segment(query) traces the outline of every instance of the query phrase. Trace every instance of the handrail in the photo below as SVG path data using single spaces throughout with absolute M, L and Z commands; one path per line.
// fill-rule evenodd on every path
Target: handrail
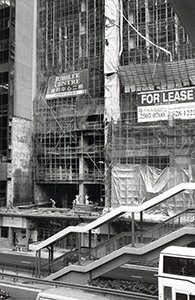
M 137 242 L 139 242 L 143 243 L 143 241 L 144 237 L 148 238 L 151 235 L 150 241 L 152 241 L 166 235 L 167 234 L 182 227 L 185 227 L 186 225 L 195 221 L 194 209 L 186 209 L 185 211 L 181 212 L 174 216 L 173 216 L 150 229 L 143 232 L 137 232 L 136 235 Z M 120 234 L 105 242 L 89 250 L 92 255 L 93 253 L 94 258 L 98 259 L 103 256 L 128 244 L 131 244 L 132 240 L 132 237 L 130 232 L 124 232 Z M 98 254 L 98 249 L 100 254 L 102 248 L 106 248 L 102 255 L 99 255 Z M 165 225 L 169 225 L 166 231 L 165 230 L 161 230 Z M 156 234 L 156 238 L 155 239 L 155 234 L 159 229 L 159 233 Z M 184 217 L 186 221 L 182 221 L 182 217 Z M 188 217 L 190 216 L 191 218 Z
M 195 190 L 195 183 L 181 183 L 176 186 L 168 190 L 141 204 L 137 206 L 121 206 L 117 208 L 112 210 L 104 215 L 100 216 L 100 217 L 84 226 L 70 226 L 62 230 L 54 235 L 34 246 L 32 250 L 39 251 L 44 248 L 51 244 L 56 242 L 63 238 L 68 234 L 72 232 L 79 233 L 83 233 L 107 223 L 114 218 L 123 214 L 127 212 L 132 213 L 141 212 L 150 208 L 164 201 L 186 189 Z
M 98 259 L 104 256 L 129 244 L 132 242 L 132 236 L 130 232 L 124 232 L 120 234 L 119 234 L 111 239 L 110 239 L 104 243 L 101 244 L 89 250 L 89 254 L 88 255 L 93 257 L 96 259 Z
M 179 214 L 173 215 L 175 216 L 170 217 L 167 219 L 158 224 L 151 228 L 143 232 L 147 232 L 147 233 L 151 231 L 153 231 L 153 229 L 156 229 L 161 227 L 168 222 L 169 222 L 174 219 L 177 218 L 177 217 L 182 215 L 187 212 L 192 211 L 193 213 L 194 209 L 187 209 L 183 211 L 178 213 Z
M 64 253 L 58 257 L 41 266 L 40 269 L 43 273 L 45 272 L 50 274 L 51 273 L 57 271 L 62 268 L 66 266 L 70 263 L 74 263 L 78 261 L 78 249 L 74 250 L 71 250 L 65 253 Z
M 173 216 L 166 220 L 156 225 L 150 229 L 143 232 L 139 233 L 140 236 L 136 235 L 137 240 L 141 242 L 142 243 L 144 243 L 144 239 L 145 239 L 145 243 L 149 243 L 150 242 L 158 239 L 168 234 L 169 233 L 186 226 L 186 224 L 190 224 L 194 223 L 195 219 L 194 209 L 186 209 L 185 211 L 181 212 L 174 216 Z M 190 216 L 191 218 L 188 217 Z
M 102 257 L 102 255 L 97 255 L 103 252 L 103 256 L 126 245 L 130 243 L 131 234 L 128 232 L 124 232 L 120 234 L 111 238 L 107 241 L 97 245 L 96 246 L 92 248 L 86 247 L 81 247 L 81 253 L 80 255 L 82 260 L 94 260 L 98 259 Z M 76 250 L 71 250 L 61 255 L 41 266 L 40 269 L 42 272 L 46 272 L 51 273 L 57 271 L 71 263 L 78 263 L 78 249 L 74 249 Z M 122 243 L 120 243 L 120 239 L 124 239 Z
M 169 233 L 186 226 L 186 224 L 189 224 L 195 221 L 194 209 L 186 209 L 185 211 L 181 212 L 174 216 L 173 216 L 159 224 L 156 225 L 152 228 L 143 232 L 139 232 L 139 234 L 136 234 L 136 242 L 140 243 L 147 244 L 162 237 Z M 85 260 L 92 261 L 97 260 L 107 255 L 112 252 L 132 243 L 132 239 L 131 232 L 123 232 L 114 236 L 105 242 L 99 244 L 92 248 L 86 247 L 81 247 L 80 251 L 81 260 Z M 43 273 L 45 272 L 50 274 L 59 270 L 62 268 L 67 266 L 71 263 L 79 263 L 79 258 L 78 249 L 71 251 L 67 252 L 54 259 L 41 267 L 40 269 Z

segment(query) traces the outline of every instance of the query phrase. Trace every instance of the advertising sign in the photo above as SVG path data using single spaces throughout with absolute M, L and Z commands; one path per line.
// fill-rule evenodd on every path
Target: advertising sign
M 58 98 L 73 97 L 79 95 L 86 94 L 88 91 L 88 70 L 83 70 L 81 71 L 75 71 L 67 73 L 60 74 L 59 76 L 53 76 L 49 78 L 47 91 L 46 94 L 46 99 L 53 99 Z
M 182 89 L 166 90 L 162 91 L 142 92 L 138 94 L 139 100 L 138 98 L 139 104 L 137 110 L 138 122 L 153 122 L 163 120 L 168 120 L 169 118 L 176 119 L 195 119 L 195 88 L 180 88 Z

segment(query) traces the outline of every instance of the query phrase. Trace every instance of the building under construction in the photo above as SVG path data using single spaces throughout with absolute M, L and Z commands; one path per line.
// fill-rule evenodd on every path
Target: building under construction
M 50 196 L 54 198 L 58 207 L 72 207 L 72 202 L 75 197 L 83 204 L 85 200 L 100 204 L 100 199 L 104 197 L 104 124 L 103 120 L 104 110 L 103 46 L 104 14 L 104 3 L 100 1 L 38 1 L 38 36 L 37 40 L 38 84 L 37 94 L 34 104 L 34 125 L 35 174 L 36 186 L 35 194 L 37 201 L 49 200 Z
M 124 204 L 136 205 L 182 182 L 194 182 L 194 124 L 195 114 L 194 101 L 195 69 L 194 48 L 171 4 L 168 0 L 135 0 L 131 1 L 113 0 L 43 0 L 37 1 L 19 0 L 0 0 L 0 7 L 0 99 L 1 103 L 0 126 L 0 194 L 1 206 L 12 204 L 16 205 L 33 202 L 44 203 L 53 198 L 58 208 L 71 208 L 73 200 L 77 199 L 81 204 L 88 203 L 115 207 Z M 193 196 L 184 192 L 170 201 L 169 210 L 173 207 L 181 209 L 192 204 Z
M 194 54 L 194 48 L 172 7 L 169 1 L 139 1 L 124 1 L 122 10 L 123 18 L 122 43 L 119 71 L 121 93 L 120 100 L 120 118 L 116 124 L 110 121 L 110 139 L 106 146 L 113 165 L 112 172 L 113 176 L 112 205 L 141 203 L 170 188 L 181 182 L 194 182 L 194 83 L 194 69 L 195 65 Z M 173 210 L 181 210 L 193 204 L 192 195 L 185 193 L 170 200 L 168 209 L 168 213 Z M 167 207 L 161 207 L 160 211 L 167 214 Z
M 37 2 L 37 90 L 34 102 L 34 138 L 35 198 L 37 202 L 45 201 L 53 197 L 58 207 L 71 207 L 75 195 L 83 205 L 87 201 L 112 207 L 124 204 L 138 204 L 182 182 L 194 182 L 194 139 L 195 99 L 194 90 L 195 78 L 194 73 L 195 69 L 194 48 L 190 40 L 168 0 L 138 0 L 130 1 L 108 0 L 59 0 L 51 1 L 43 0 Z M 169 209 L 176 206 L 179 210 L 193 203 L 192 196 L 185 194 L 181 197 L 176 197 L 170 202 Z
M 194 182 L 194 166 L 195 162 L 194 143 L 195 97 L 194 93 L 195 79 L 195 67 L 194 48 L 179 19 L 169 1 L 139 0 L 130 1 L 112 0 L 42 0 L 38 1 L 20 0 L 0 0 L 0 207 L 0 239 L 2 247 L 15 247 L 17 237 L 19 246 L 29 250 L 29 244 L 44 240 L 72 223 L 89 222 L 99 217 L 104 206 L 108 209 L 123 205 L 138 205 L 166 191 L 180 183 Z M 150 216 L 144 211 L 144 224 L 140 213 L 140 218 L 135 217 L 145 227 L 149 226 L 148 221 L 158 222 L 194 205 L 193 191 L 186 190 L 168 199 L 168 204 L 164 202 L 149 211 Z M 110 231 L 109 226 L 101 229 L 100 235 L 104 238 Z M 72 209 L 74 199 L 81 204 Z M 57 207 L 47 208 L 53 204 Z

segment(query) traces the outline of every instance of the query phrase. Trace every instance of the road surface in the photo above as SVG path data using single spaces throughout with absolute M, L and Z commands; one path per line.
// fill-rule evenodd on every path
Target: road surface
M 41 289 L 36 288 L 32 288 L 27 286 L 14 285 L 6 283 L 0 283 L 0 288 L 4 290 L 9 293 L 10 297 L 9 296 L 8 300 L 35 300 L 36 298 L 36 296 Z

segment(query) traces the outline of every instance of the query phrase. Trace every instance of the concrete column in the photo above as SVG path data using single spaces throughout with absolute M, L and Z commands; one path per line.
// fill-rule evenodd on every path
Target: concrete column
M 132 247 L 135 247 L 135 229 L 134 216 L 134 212 L 132 212 Z
M 26 249 L 28 252 L 29 248 L 29 242 L 30 234 L 29 227 L 29 223 L 27 219 L 26 222 Z
M 79 185 L 79 196 L 80 194 L 79 200 L 82 205 L 84 202 L 84 186 L 83 182 L 84 178 L 84 160 L 82 156 L 79 159 L 79 180 L 81 180 L 81 183 Z M 82 135 L 81 133 L 80 144 L 81 149 L 83 149 L 83 133 Z
M 81 262 L 81 233 L 78 233 L 78 263 L 80 266 Z
M 13 228 L 11 227 L 9 227 L 8 236 L 9 245 L 12 246 L 13 244 Z
M 141 211 L 140 214 L 140 242 L 143 242 L 143 211 Z
M 108 223 L 108 239 L 110 239 L 110 223 Z
M 55 245 L 51 244 L 51 247 L 50 252 L 51 250 L 50 255 L 50 260 L 53 260 L 54 258 L 54 247 L 53 246 Z
M 92 234 L 90 229 L 89 231 L 89 248 L 91 248 L 92 240 Z
M 85 184 L 81 183 L 79 185 L 79 193 L 80 197 L 79 198 L 79 202 L 82 204 L 84 204 L 84 185 Z
M 41 250 L 37 251 L 36 252 L 35 267 L 35 278 L 40 278 L 40 274 L 41 262 Z

